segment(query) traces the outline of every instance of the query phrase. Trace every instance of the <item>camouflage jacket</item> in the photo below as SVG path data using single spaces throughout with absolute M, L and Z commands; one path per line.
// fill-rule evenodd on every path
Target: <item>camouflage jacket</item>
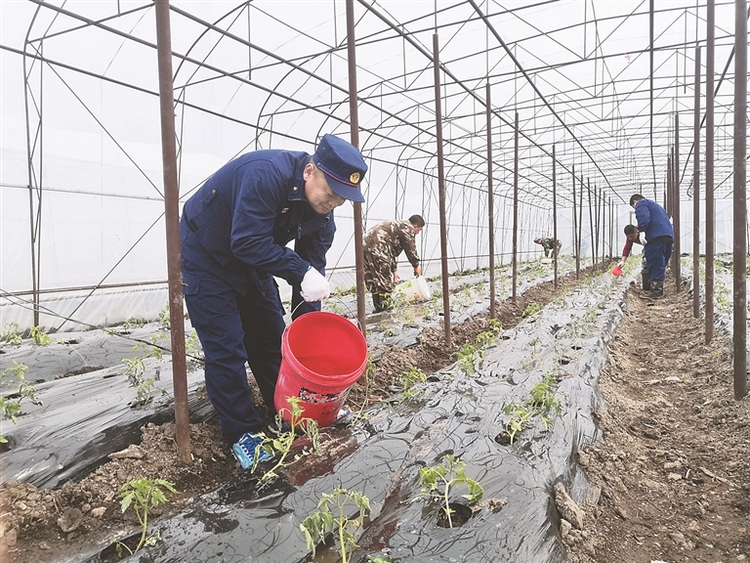
M 412 225 L 407 221 L 385 221 L 370 229 L 365 237 L 363 250 L 366 263 L 378 262 L 383 266 L 387 264 L 391 272 L 397 271 L 397 258 L 403 251 L 413 268 L 419 267 L 419 258 L 416 248 L 415 234 Z
M 542 238 L 540 242 L 543 248 L 548 250 L 552 250 L 556 246 L 561 247 L 561 242 L 551 237 L 545 237 L 547 238 Z

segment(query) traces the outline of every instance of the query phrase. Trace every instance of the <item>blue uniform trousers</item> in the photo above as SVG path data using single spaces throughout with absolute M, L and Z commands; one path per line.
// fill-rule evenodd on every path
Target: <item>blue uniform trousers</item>
M 218 415 L 222 431 L 228 441 L 233 442 L 244 432 L 258 432 L 263 430 L 264 422 L 253 405 L 245 366 L 247 362 L 260 389 L 263 399 L 271 414 L 275 413 L 273 396 L 281 360 L 281 339 L 285 326 L 283 316 L 284 312 L 275 282 L 272 278 L 258 280 L 249 276 L 246 295 L 242 295 L 220 278 L 211 273 L 183 260 L 184 295 L 191 322 L 201 343 L 205 357 L 205 378 L 207 393 Z M 266 281 L 263 288 L 257 286 Z
M 644 252 L 648 266 L 650 281 L 664 281 L 666 267 L 670 259 L 673 247 L 673 242 L 671 238 L 667 237 L 660 237 L 653 240 L 649 240 L 644 249 Z

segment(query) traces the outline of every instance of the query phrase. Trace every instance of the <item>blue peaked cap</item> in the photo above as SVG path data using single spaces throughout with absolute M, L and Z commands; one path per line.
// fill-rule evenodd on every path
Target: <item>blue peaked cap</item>
M 313 156 L 313 162 L 325 175 L 331 189 L 338 195 L 344 199 L 364 204 L 365 200 L 361 192 L 360 185 L 367 169 L 364 159 L 358 149 L 348 142 L 330 134 L 324 134 Z

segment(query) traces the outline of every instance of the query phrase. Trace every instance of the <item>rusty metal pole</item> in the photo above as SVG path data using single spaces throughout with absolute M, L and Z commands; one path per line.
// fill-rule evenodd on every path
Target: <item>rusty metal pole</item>
M 443 320 L 446 346 L 450 350 L 451 342 L 450 299 L 448 279 L 447 244 L 446 204 L 444 172 L 442 122 L 442 115 L 439 49 L 438 33 L 433 33 L 433 57 L 435 101 L 436 135 L 438 167 L 439 201 L 440 226 L 443 304 Z
M 171 337 L 172 360 L 177 448 L 180 460 L 186 463 L 191 463 L 189 416 L 187 392 L 183 298 L 181 279 L 181 260 L 179 218 L 179 188 L 177 174 L 174 111 L 174 101 L 169 0 L 156 0 L 155 5 L 160 109 L 161 117 L 161 136 L 165 201 L 165 216 Z
M 608 245 L 609 209 L 607 196 L 604 187 L 600 188 L 601 204 L 601 251 L 600 255 L 604 263 L 607 264 L 605 259 L 609 257 Z
M 572 208 L 573 230 L 573 248 L 576 260 L 576 277 L 578 277 L 580 267 L 579 246 L 579 242 L 577 228 L 577 217 L 576 194 L 576 187 L 575 166 L 573 163 L 572 168 Z
M 604 264 L 606 265 L 607 261 L 606 259 L 610 256 L 609 248 L 610 248 L 608 239 L 609 223 L 609 204 L 607 196 L 605 193 L 604 188 L 601 188 L 601 206 L 602 211 L 601 216 L 602 216 L 601 235 L 601 257 Z
M 487 130 L 487 164 L 488 170 L 487 174 L 488 182 L 488 219 L 489 251 L 489 273 L 490 295 L 490 307 L 489 318 L 494 320 L 495 316 L 496 297 L 495 286 L 495 258 L 494 235 L 493 167 L 492 141 L 491 104 L 491 90 L 489 80 L 486 85 L 486 108 Z
M 583 173 L 582 171 L 580 181 L 580 187 L 578 217 L 578 255 L 579 257 L 577 263 L 577 278 L 579 277 L 580 271 L 580 259 L 582 250 L 583 232 L 583 208 L 584 190 Z
M 602 257 L 606 265 L 607 259 L 611 257 L 611 247 L 609 233 L 611 232 L 610 211 L 610 206 L 608 197 L 604 192 L 604 188 L 602 188 Z
M 554 260 L 554 286 L 558 288 L 558 261 L 557 242 L 558 238 L 557 227 L 557 213 L 556 168 L 556 148 L 554 144 L 552 147 L 552 177 L 553 199 L 553 236 L 555 243 L 553 254 Z
M 595 183 L 593 189 L 593 199 L 592 201 L 594 217 L 592 227 L 592 241 L 594 257 L 594 263 L 599 265 L 599 239 L 598 216 L 599 211 L 598 198 L 598 190 Z
M 675 113 L 675 142 L 673 163 L 673 177 L 674 187 L 673 191 L 674 197 L 674 219 L 673 223 L 674 233 L 674 272 L 677 292 L 681 291 L 681 264 L 680 260 L 681 248 L 681 233 L 680 218 L 681 214 L 680 205 L 680 188 L 679 165 L 679 113 Z
M 350 136 L 351 144 L 359 149 L 358 99 L 354 13 L 353 0 L 346 0 L 347 42 L 347 48 L 349 83 Z M 365 300 L 366 293 L 364 281 L 363 246 L 363 232 L 362 209 L 361 203 L 355 202 L 353 206 L 354 216 L 354 231 L 357 301 L 357 314 L 361 332 L 366 336 L 366 323 Z
M 513 192 L 513 223 L 512 246 L 512 298 L 514 302 L 517 297 L 518 250 L 518 191 L 519 163 L 519 116 L 516 110 L 515 115 L 514 135 L 515 133 L 514 148 L 514 169 Z
M 618 256 L 614 254 L 615 228 L 615 202 L 613 197 L 610 197 L 609 201 L 610 217 L 610 235 L 609 240 L 610 254 L 612 258 L 616 258 Z
M 670 184 L 669 188 L 672 202 L 671 215 L 674 230 L 675 220 L 676 222 L 675 213 L 676 184 L 675 179 L 674 152 L 674 146 L 672 146 L 669 151 L 668 162 L 668 173 Z M 675 262 L 676 258 L 676 250 L 673 244 L 673 253 L 670 262 L 673 274 L 676 270 Z
M 596 201 L 597 209 L 596 207 L 597 217 L 596 223 L 597 233 L 597 255 L 600 265 L 603 261 L 605 252 L 605 238 L 604 234 L 605 230 L 605 222 L 604 207 L 605 203 L 604 196 L 604 187 L 599 187 L 596 192 L 597 194 Z
M 672 200 L 672 182 L 671 151 L 671 147 L 667 155 L 667 168 L 666 173 L 667 181 L 666 179 L 667 187 L 667 196 L 668 208 L 665 208 L 670 219 L 673 219 L 673 207 L 671 202 Z
M 709 344 L 713 338 L 714 320 L 714 256 L 715 252 L 714 195 L 714 73 L 715 51 L 715 0 L 707 0 L 707 44 L 706 67 L 706 158 L 705 166 L 706 172 L 705 186 L 706 230 L 706 245 L 705 252 L 706 256 L 705 307 L 705 343 Z
M 594 184 L 593 194 L 594 198 L 594 224 L 595 234 L 594 239 L 595 247 L 596 263 L 600 265 L 601 261 L 600 240 L 601 239 L 600 224 L 601 194 L 601 190 Z
M 604 203 L 603 212 L 605 225 L 605 229 L 603 233 L 604 239 L 603 248 L 606 248 L 607 256 L 608 260 L 612 258 L 612 223 L 613 219 L 612 214 L 612 199 L 606 195 L 604 197 Z
M 695 52 L 694 108 L 694 153 L 693 158 L 694 162 L 693 173 L 693 312 L 694 318 L 699 318 L 700 314 L 700 127 L 701 123 L 700 106 L 701 74 L 701 47 L 697 46 Z
M 747 271 L 747 207 L 746 188 L 747 128 L 746 124 L 747 114 L 747 79 L 739 79 L 735 81 L 734 96 L 734 117 L 733 196 L 734 212 L 733 239 L 734 301 L 733 305 L 734 391 L 735 399 L 739 400 L 747 395 L 747 332 L 746 327 L 747 311 L 746 307 L 747 295 L 746 285 Z M 747 77 L 747 0 L 735 0 L 735 77 Z
M 603 217 L 604 221 L 603 238 L 603 248 L 602 253 L 603 257 L 610 259 L 612 255 L 612 224 L 611 201 L 607 195 L 603 193 Z
M 672 146 L 668 154 L 667 170 L 668 180 L 668 191 L 669 189 L 671 203 L 670 208 L 670 212 L 669 216 L 674 221 L 674 201 L 675 193 L 674 195 L 675 187 L 674 176 L 673 155 L 674 151 Z
M 596 252 L 594 249 L 594 216 L 593 205 L 591 202 L 591 179 L 586 177 L 586 190 L 588 194 L 589 198 L 589 228 L 591 231 L 591 267 L 596 266 Z
M 651 158 L 652 176 L 654 184 L 654 201 L 656 201 L 656 166 L 654 156 L 654 138 L 653 134 L 654 126 L 654 117 L 655 113 L 654 106 L 654 86 L 655 66 L 654 61 L 655 29 L 655 0 L 650 0 L 649 5 L 649 113 L 650 117 L 649 122 L 649 141 Z

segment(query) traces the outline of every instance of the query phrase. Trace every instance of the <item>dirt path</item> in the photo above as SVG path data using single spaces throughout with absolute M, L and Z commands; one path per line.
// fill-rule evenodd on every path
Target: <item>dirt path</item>
M 610 364 L 600 379 L 600 389 L 608 407 L 598 415 L 605 439 L 579 455 L 590 480 L 601 488 L 600 502 L 583 506 L 586 515 L 583 531 L 562 526 L 565 541 L 571 546 L 571 560 L 579 563 L 666 562 L 728 562 L 750 561 L 750 399 L 735 402 L 732 389 L 731 342 L 725 335 L 718 336 L 708 345 L 704 344 L 704 320 L 692 317 L 692 301 L 686 290 L 678 293 L 669 285 L 665 297 L 652 303 L 638 297 L 639 289 L 629 291 L 626 313 L 610 346 Z

